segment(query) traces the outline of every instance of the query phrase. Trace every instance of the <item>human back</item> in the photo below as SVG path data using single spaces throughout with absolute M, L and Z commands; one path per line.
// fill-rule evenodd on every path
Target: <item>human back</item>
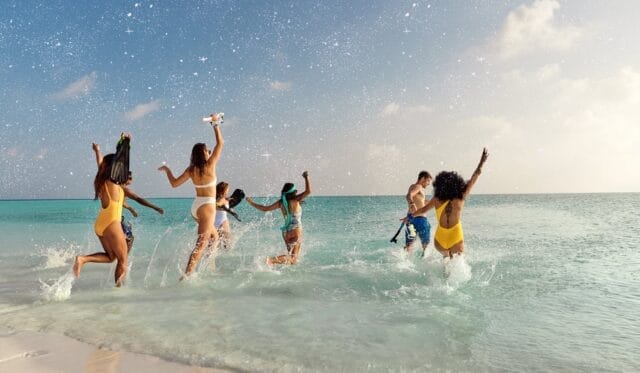
M 196 196 L 201 197 L 209 197 L 216 196 L 216 186 L 217 182 L 216 173 L 216 167 L 217 157 L 210 155 L 205 143 L 198 143 L 193 146 L 190 165 L 188 168 L 188 173 L 195 187 Z

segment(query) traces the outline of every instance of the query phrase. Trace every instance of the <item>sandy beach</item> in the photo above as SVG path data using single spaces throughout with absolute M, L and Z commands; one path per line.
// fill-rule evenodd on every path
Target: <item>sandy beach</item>
M 0 371 L 8 373 L 13 372 L 152 372 L 221 372 L 225 370 L 184 365 L 166 361 L 152 356 L 105 349 L 78 341 L 67 336 L 31 331 L 13 331 L 5 329 L 0 329 Z

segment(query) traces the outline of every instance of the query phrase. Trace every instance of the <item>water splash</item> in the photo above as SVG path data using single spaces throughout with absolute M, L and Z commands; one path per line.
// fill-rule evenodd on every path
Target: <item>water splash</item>
M 163 239 L 172 229 L 172 227 L 168 227 L 160 237 L 156 243 L 149 261 L 145 275 L 143 281 L 144 286 L 147 287 L 149 286 L 149 278 L 153 262 L 160 243 Z
M 471 266 L 466 262 L 464 254 L 460 255 L 456 255 L 451 259 L 446 258 L 444 261 L 444 268 L 446 283 L 452 290 L 456 290 L 462 285 L 470 280 L 472 276 L 471 270 Z
M 71 290 L 74 282 L 75 282 L 75 278 L 71 271 L 70 271 L 58 278 L 55 282 L 50 285 L 40 279 L 39 281 L 41 285 L 41 297 L 44 301 L 49 302 L 60 302 L 69 299 L 71 294 Z
M 39 269 L 49 269 L 62 267 L 67 266 L 70 261 L 75 257 L 78 247 L 79 246 L 73 244 L 68 247 L 64 248 L 49 247 L 39 253 L 42 256 L 47 260 Z

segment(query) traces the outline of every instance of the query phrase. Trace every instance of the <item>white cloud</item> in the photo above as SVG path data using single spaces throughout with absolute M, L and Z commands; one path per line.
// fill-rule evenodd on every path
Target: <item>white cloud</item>
M 509 72 L 501 82 L 503 93 L 492 99 L 488 107 L 499 108 L 506 121 L 490 121 L 496 128 L 484 127 L 490 122 L 470 121 L 480 125 L 473 137 L 481 139 L 500 156 L 494 158 L 495 170 L 494 179 L 486 184 L 495 184 L 490 188 L 498 191 L 517 182 L 522 192 L 544 192 L 637 191 L 640 184 L 640 174 L 628 171 L 640 158 L 640 129 L 635 118 L 640 118 L 640 71 L 627 67 L 612 72 L 605 76 L 568 78 L 561 76 L 558 67 L 546 66 L 538 70 Z M 513 175 L 500 175 L 501 170 L 512 170 Z M 549 70 L 554 77 L 549 79 Z
M 402 106 L 395 102 L 393 102 L 386 105 L 383 109 L 381 113 L 382 116 L 388 116 L 402 114 L 408 115 L 419 114 L 425 114 L 433 112 L 433 108 L 426 105 L 418 104 L 420 105 L 404 105 Z
M 513 11 L 509 13 L 493 45 L 501 59 L 509 59 L 538 51 L 544 51 L 565 50 L 571 48 L 582 35 L 583 31 L 579 28 L 571 25 L 558 25 L 554 23 L 554 14 L 561 4 L 556 0 L 536 0 L 530 6 L 522 5 Z
M 291 83 L 278 81 L 277 80 L 275 81 L 271 81 L 270 84 L 270 88 L 275 91 L 287 91 L 291 89 Z
M 70 84 L 60 91 L 53 94 L 52 97 L 57 100 L 65 100 L 77 98 L 80 96 L 87 95 L 95 88 L 97 77 L 97 73 L 94 71 L 89 74 Z
M 396 114 L 398 113 L 400 109 L 400 105 L 394 102 L 390 103 L 384 107 L 381 114 L 385 116 Z
M 160 100 L 155 100 L 150 102 L 136 105 L 134 108 L 124 113 L 125 118 L 130 121 L 133 121 L 141 118 L 153 112 L 157 111 L 160 107 Z

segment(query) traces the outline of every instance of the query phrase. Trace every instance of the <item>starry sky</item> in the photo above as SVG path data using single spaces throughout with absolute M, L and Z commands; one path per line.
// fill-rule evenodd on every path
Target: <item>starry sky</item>
M 640 192 L 640 35 L 636 30 L 640 2 L 575 0 L 481 1 L 117 1 L 81 3 L 70 1 L 1 1 L 0 6 L 0 175 L 0 199 L 39 198 L 92 198 L 96 168 L 91 143 L 98 142 L 105 153 L 112 152 L 121 131 L 132 133 L 131 165 L 136 193 L 150 197 L 187 197 L 195 194 L 189 183 L 173 190 L 157 168 L 165 162 L 178 174 L 188 166 L 192 146 L 199 141 L 214 145 L 213 131 L 200 120 L 211 112 L 226 112 L 222 131 L 226 143 L 218 165 L 218 179 L 244 189 L 248 195 L 275 195 L 288 180 L 302 185 L 302 171 L 309 170 L 315 195 L 403 195 L 420 171 L 455 170 L 469 178 L 485 145 L 491 154 L 474 193 L 539 193 Z

